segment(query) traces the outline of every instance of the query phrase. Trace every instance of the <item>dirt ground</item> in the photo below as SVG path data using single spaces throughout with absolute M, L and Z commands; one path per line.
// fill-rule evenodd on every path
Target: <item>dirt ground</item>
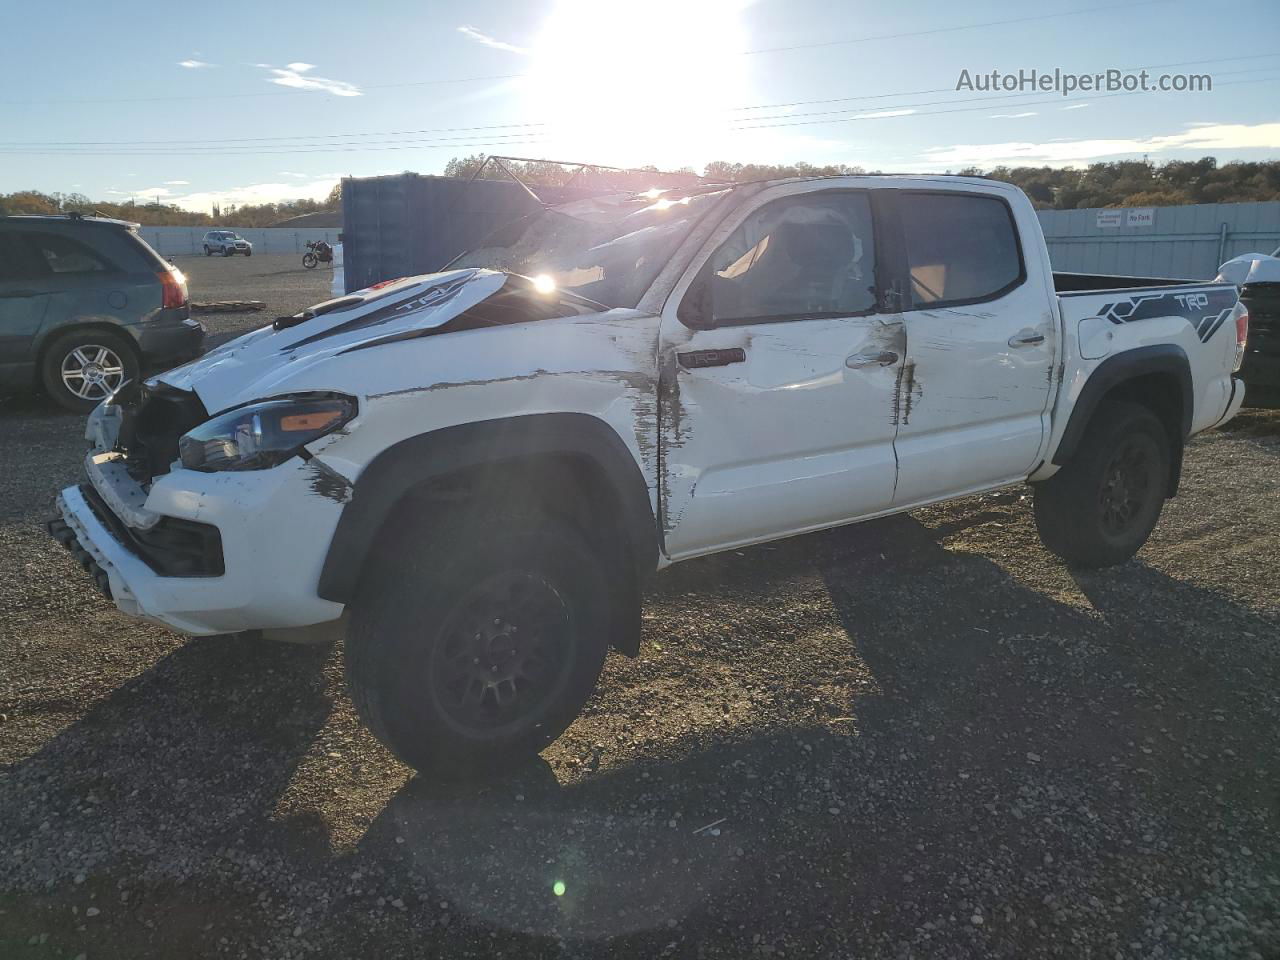
M 54 490 L 78 477 L 82 421 L 31 397 L 0 403 L 0 847 L 0 958 L 394 957 L 1279 958 L 1280 941 L 1280 412 L 1245 411 L 1230 427 L 1192 441 L 1182 488 L 1140 556 L 1117 569 L 1071 573 L 1037 544 L 1028 495 L 1016 490 L 681 565 L 658 578 L 646 603 L 642 655 L 633 661 L 613 654 L 587 711 L 540 760 L 498 782 L 454 788 L 410 775 L 358 724 L 342 687 L 341 649 L 290 647 L 232 637 L 190 640 L 117 614 L 41 528 Z M 219 339 L 327 297 L 328 271 L 304 272 L 293 257 L 183 259 L 196 299 L 255 297 L 269 302 L 265 314 L 205 318 Z

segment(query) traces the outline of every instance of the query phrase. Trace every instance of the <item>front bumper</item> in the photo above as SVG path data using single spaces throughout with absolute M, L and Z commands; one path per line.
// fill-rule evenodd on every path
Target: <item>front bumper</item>
M 124 470 L 110 470 L 110 454 L 90 454 L 85 461 L 93 493 L 71 486 L 57 497 L 57 515 L 50 523 L 50 532 L 67 548 L 121 611 L 193 635 L 309 626 L 338 619 L 344 608 L 315 594 L 320 571 L 343 506 L 313 489 L 315 468 L 299 458 L 270 470 L 210 475 L 180 468 L 156 479 L 148 494 L 135 486 Z M 218 576 L 171 572 L 194 568 L 175 566 L 139 546 L 156 540 L 145 533 L 166 517 L 218 530 L 224 571 Z

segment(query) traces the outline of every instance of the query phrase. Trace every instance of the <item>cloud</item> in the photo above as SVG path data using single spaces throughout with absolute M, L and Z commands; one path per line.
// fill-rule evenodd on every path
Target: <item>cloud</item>
M 173 186 L 180 185 L 189 185 L 190 182 L 186 180 L 171 180 L 163 182 L 167 185 Z
M 496 49 L 527 56 L 529 52 L 527 48 L 496 39 L 469 25 L 458 26 L 457 31 L 472 40 L 485 46 Z
M 1092 106 L 1092 103 L 1079 103 L 1067 105 L 1062 107 L 1061 110 L 1067 111 L 1072 110 L 1076 110 L 1088 108 Z
M 1030 117 L 1039 115 L 1037 111 L 1027 111 L 1010 114 L 1002 114 L 990 115 L 989 118 L 994 119 L 1014 119 Z
M 1067 165 L 1109 157 L 1179 151 L 1194 151 L 1205 154 L 1253 149 L 1280 150 L 1280 122 L 1253 124 L 1216 124 L 1194 127 L 1179 133 L 1133 139 L 1094 139 L 1035 142 L 1006 142 L 983 144 L 961 144 L 925 149 L 923 157 L 928 166 L 990 166 L 1000 164 Z
M 310 71 L 315 69 L 315 65 L 302 62 L 293 62 L 282 68 L 261 64 L 256 65 L 269 71 L 273 76 L 267 78 L 268 82 L 279 85 L 304 90 L 317 90 L 339 96 L 348 97 L 361 96 L 362 92 L 356 85 L 348 82 L 311 75 Z
M 178 62 L 177 65 L 184 68 L 192 69 L 212 68 L 214 64 L 196 59 L 190 58 Z
M 189 194 L 165 196 L 165 200 L 187 210 L 207 213 L 215 203 L 224 208 L 229 204 L 241 205 L 266 203 L 302 199 L 322 200 L 326 198 L 339 177 L 320 177 L 305 183 L 256 183 L 219 190 L 194 192 Z M 143 196 L 139 191 L 135 196 Z

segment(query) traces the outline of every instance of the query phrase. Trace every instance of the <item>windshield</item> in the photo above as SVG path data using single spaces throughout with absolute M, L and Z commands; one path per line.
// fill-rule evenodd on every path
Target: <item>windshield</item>
M 729 191 L 723 189 L 694 195 L 660 195 L 655 191 L 641 195 L 604 197 L 578 201 L 538 211 L 495 231 L 477 248 L 461 255 L 449 264 L 449 268 L 482 267 L 535 277 L 546 276 L 558 287 L 611 307 L 634 307 L 696 221 Z

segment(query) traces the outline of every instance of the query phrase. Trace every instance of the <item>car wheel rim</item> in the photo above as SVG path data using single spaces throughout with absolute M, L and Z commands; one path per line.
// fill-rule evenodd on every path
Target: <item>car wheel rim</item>
M 108 347 L 95 344 L 85 344 L 74 349 L 63 358 L 60 371 L 63 385 L 71 393 L 80 399 L 91 400 L 101 400 L 112 394 L 123 383 L 125 372 L 123 362 L 118 354 Z
M 431 695 L 451 724 L 471 736 L 490 736 L 517 730 L 539 715 L 567 681 L 576 644 L 575 624 L 568 603 L 549 582 L 530 573 L 512 571 L 492 576 L 466 592 L 445 621 L 429 663 Z
M 1155 486 L 1153 473 L 1154 459 L 1148 445 L 1135 439 L 1128 442 L 1118 450 L 1104 471 L 1100 497 L 1101 519 L 1104 531 L 1111 536 L 1121 536 L 1130 532 L 1144 515 Z

